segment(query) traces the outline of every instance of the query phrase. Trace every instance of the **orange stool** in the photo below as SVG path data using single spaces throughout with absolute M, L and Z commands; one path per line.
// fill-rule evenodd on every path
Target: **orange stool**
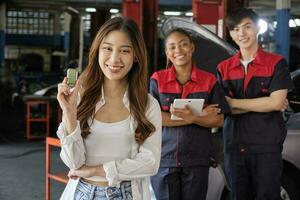
M 29 139 L 36 139 L 48 137 L 50 132 L 50 102 L 47 100 L 41 100 L 27 99 L 26 102 L 26 138 Z M 45 129 L 45 134 L 43 135 L 36 135 L 32 129 L 32 122 L 43 123 L 45 123 L 46 128 Z M 34 117 L 34 112 L 32 112 L 32 106 L 41 106 L 41 112 L 37 114 L 42 114 L 42 117 Z
M 50 137 L 46 137 L 46 200 L 50 200 L 50 188 L 51 190 L 50 183 L 50 179 L 52 179 L 59 182 L 67 184 L 68 180 L 67 172 L 55 173 L 51 173 L 51 146 L 54 147 L 60 147 L 60 140 L 56 138 Z

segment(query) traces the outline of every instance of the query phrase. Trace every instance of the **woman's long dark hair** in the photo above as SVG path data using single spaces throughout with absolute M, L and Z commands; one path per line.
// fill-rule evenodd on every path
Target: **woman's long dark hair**
M 87 120 L 91 117 L 94 119 L 96 102 L 97 103 L 101 97 L 101 91 L 104 81 L 104 75 L 99 65 L 98 58 L 100 45 L 103 39 L 112 31 L 118 30 L 127 34 L 132 43 L 135 57 L 134 63 L 127 75 L 128 85 L 128 91 L 130 106 L 130 111 L 137 123 L 137 127 L 135 135 L 136 141 L 138 144 L 142 144 L 145 140 L 152 133 L 155 131 L 155 126 L 146 118 L 146 112 L 148 105 L 148 99 L 147 68 L 147 54 L 145 44 L 141 33 L 140 32 L 138 27 L 134 21 L 126 17 L 115 17 L 104 23 L 99 30 L 91 46 L 89 54 L 89 61 L 87 66 L 81 76 L 82 84 L 82 97 L 79 105 L 77 114 L 81 129 L 81 133 L 84 138 L 90 134 L 90 128 Z

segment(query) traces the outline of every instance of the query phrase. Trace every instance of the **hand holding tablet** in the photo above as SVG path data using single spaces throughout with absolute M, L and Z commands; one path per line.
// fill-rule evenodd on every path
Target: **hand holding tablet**
M 201 115 L 204 103 L 204 99 L 175 99 L 173 103 L 173 108 L 185 108 L 185 106 L 188 106 L 192 111 L 194 115 L 198 115 L 199 116 Z M 174 115 L 171 115 L 171 119 L 174 120 L 182 120 L 182 118 L 180 118 Z

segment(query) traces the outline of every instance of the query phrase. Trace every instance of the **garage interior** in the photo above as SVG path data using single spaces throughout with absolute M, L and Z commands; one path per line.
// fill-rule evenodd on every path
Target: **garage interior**
M 56 138 L 56 129 L 61 120 L 61 111 L 56 100 L 57 85 L 64 77 L 68 68 L 76 68 L 80 73 L 87 64 L 87 57 L 90 45 L 98 29 L 106 20 L 116 16 L 129 16 L 136 21 L 143 33 L 150 59 L 148 68 L 149 74 L 165 67 L 162 26 L 165 20 L 171 17 L 180 17 L 195 23 L 202 25 L 225 41 L 234 46 L 224 25 L 226 13 L 240 7 L 248 7 L 254 9 L 259 15 L 266 30 L 260 34 L 259 39 L 261 45 L 265 50 L 281 54 L 288 60 L 291 74 L 296 88 L 289 94 L 291 107 L 287 112 L 287 126 L 300 135 L 300 118 L 298 113 L 300 109 L 300 0 L 134 0 L 55 0 L 51 1 L 41 0 L 1 0 L 0 6 L 0 140 L 0 200 L 8 200 L 59 199 L 66 182 L 66 174 L 61 172 L 67 171 L 59 157 L 59 143 Z M 281 5 L 287 6 L 288 15 L 281 15 Z

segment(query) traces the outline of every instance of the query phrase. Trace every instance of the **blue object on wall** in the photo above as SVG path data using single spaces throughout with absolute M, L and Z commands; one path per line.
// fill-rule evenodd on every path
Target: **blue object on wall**
M 53 47 L 60 46 L 62 45 L 63 37 L 58 35 L 58 36 L 37 35 L 16 34 L 6 34 L 6 45 L 19 45 L 26 46 L 24 45 L 33 46 L 42 46 Z M 57 43 L 57 38 L 59 38 L 59 45 Z
M 277 9 L 276 18 L 277 22 L 277 26 L 275 34 L 276 42 L 276 52 L 280 54 L 285 57 L 285 58 L 289 63 L 289 58 L 290 38 L 290 32 L 289 25 L 290 13 L 290 9 L 286 8 L 282 9 Z
M 64 46 L 64 49 L 67 50 L 69 49 L 70 45 L 70 33 L 68 32 L 64 32 L 64 44 L 63 42 Z
M 5 34 L 4 30 L 0 30 L 0 68 L 3 67 L 4 63 L 4 59 L 5 45 Z

